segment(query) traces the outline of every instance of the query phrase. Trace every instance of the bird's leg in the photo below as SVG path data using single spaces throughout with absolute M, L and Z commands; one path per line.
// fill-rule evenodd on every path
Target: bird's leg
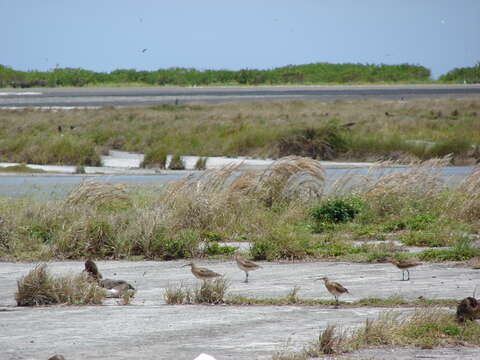
M 402 270 L 402 281 L 405 281 L 405 270 Z
M 246 277 L 244 282 L 247 283 L 248 283 L 248 272 L 244 272 L 246 273 Z
M 337 308 L 339 304 L 338 296 L 335 296 L 336 306 Z
M 409 270 L 407 268 L 407 271 L 406 269 L 408 277 L 407 280 L 410 280 Z

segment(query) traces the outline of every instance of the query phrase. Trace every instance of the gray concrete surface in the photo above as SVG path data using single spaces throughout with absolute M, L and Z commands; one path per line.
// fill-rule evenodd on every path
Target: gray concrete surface
M 202 352 L 210 354 L 219 359 L 269 359 L 274 352 L 286 349 L 292 351 L 315 339 L 320 330 L 331 324 L 347 327 L 362 324 L 366 318 L 375 318 L 382 309 L 374 308 L 341 309 L 294 306 L 172 306 L 164 304 L 163 293 L 165 288 L 179 284 L 192 285 L 199 284 L 187 268 L 181 268 L 185 261 L 155 262 L 98 261 L 98 265 L 105 277 L 124 279 L 134 284 L 138 289 L 136 297 L 129 306 L 119 306 L 116 299 L 109 299 L 104 306 L 20 308 L 15 307 L 14 295 L 17 280 L 33 268 L 35 263 L 0 263 L 0 359 L 44 359 L 56 352 L 64 354 L 67 359 L 193 359 Z M 352 293 L 342 299 L 348 301 L 369 297 L 385 297 L 399 295 L 410 298 L 421 296 L 432 298 L 461 298 L 471 295 L 473 290 L 480 282 L 480 271 L 453 264 L 427 264 L 411 270 L 411 282 L 398 281 L 402 273 L 391 264 L 354 264 L 333 262 L 281 263 L 259 263 L 265 268 L 251 273 L 250 284 L 243 283 L 244 275 L 232 261 L 197 261 L 198 264 L 224 274 L 231 282 L 229 293 L 260 297 L 280 297 L 285 295 L 295 286 L 300 286 L 299 297 L 331 299 L 322 283 L 313 279 L 319 276 L 326 275 L 347 287 Z M 74 274 L 83 270 L 83 262 L 51 262 L 48 267 L 53 274 Z
M 0 108 L 47 107 L 65 107 L 70 108 L 81 107 L 149 105 L 180 102 L 213 103 L 248 101 L 302 100 L 313 101 L 356 100 L 372 99 L 405 100 L 417 98 L 466 97 L 480 95 L 480 86 L 476 85 L 392 85 L 350 86 L 269 86 L 237 87 L 233 86 L 225 87 L 175 87 L 115 88 L 42 88 L 21 90 L 17 89 L 0 89 Z

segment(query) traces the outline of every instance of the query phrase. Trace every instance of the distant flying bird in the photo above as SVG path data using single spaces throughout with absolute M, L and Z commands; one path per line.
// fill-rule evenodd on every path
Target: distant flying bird
M 144 48 L 142 51 L 142 53 L 145 53 L 147 50 L 147 48 Z

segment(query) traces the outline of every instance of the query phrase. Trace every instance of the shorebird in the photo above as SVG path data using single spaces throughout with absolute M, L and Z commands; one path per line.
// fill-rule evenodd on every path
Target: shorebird
M 124 280 L 104 279 L 98 269 L 97 265 L 90 259 L 85 260 L 85 267 L 84 272 L 86 272 L 88 277 L 96 281 L 99 286 L 107 290 L 107 295 L 110 297 L 118 297 L 122 296 L 125 292 L 130 291 L 135 291 L 135 288 L 130 284 Z
M 83 271 L 87 273 L 88 277 L 89 277 L 97 281 L 103 278 L 102 277 L 102 276 L 98 269 L 97 264 L 96 266 L 95 262 L 90 259 L 87 259 L 85 262 L 85 268 Z
M 191 266 L 191 271 L 194 276 L 199 279 L 204 281 L 213 279 L 217 277 L 221 277 L 222 275 L 215 272 L 209 269 L 202 267 L 198 267 L 192 262 L 189 263 L 182 266 L 184 267 L 189 266 Z
M 410 280 L 409 269 L 410 268 L 423 264 L 406 260 L 402 259 L 397 259 L 392 257 L 391 259 L 390 257 L 390 262 L 395 265 L 398 269 L 402 270 L 402 281 L 406 281 Z M 405 278 L 405 272 L 406 270 L 408 276 L 406 280 Z
M 48 358 L 48 360 L 65 360 L 65 357 L 63 355 L 57 354 L 55 355 L 54 355 Z
M 457 307 L 456 315 L 457 321 L 461 323 L 467 320 L 474 320 L 480 317 L 480 305 L 477 300 L 473 297 L 467 297 L 461 301 Z
M 330 280 L 326 277 L 322 277 L 315 280 L 323 280 L 326 288 L 333 295 L 334 295 L 336 302 L 337 307 L 339 303 L 338 297 L 346 293 L 349 293 L 348 289 L 347 289 L 340 284 L 336 282 L 328 281 Z
M 248 272 L 254 270 L 261 269 L 262 267 L 249 260 L 245 259 L 242 257 L 238 255 L 235 256 L 235 257 L 238 267 L 246 273 L 245 283 L 248 283 Z

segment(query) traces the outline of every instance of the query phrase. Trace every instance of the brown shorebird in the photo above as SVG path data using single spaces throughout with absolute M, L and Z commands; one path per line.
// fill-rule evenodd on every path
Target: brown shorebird
M 235 257 L 238 267 L 246 273 L 245 283 L 248 283 L 248 272 L 254 270 L 261 269 L 262 267 L 249 260 L 245 259 L 238 255 Z
M 86 272 L 88 277 L 96 281 L 100 287 L 108 290 L 108 297 L 119 297 L 123 295 L 127 291 L 135 291 L 135 288 L 130 284 L 124 280 L 104 279 L 98 269 L 97 265 L 91 259 L 87 259 L 85 263 L 85 269 L 82 271 Z
M 98 280 L 102 279 L 102 276 L 98 269 L 97 264 L 96 266 L 95 262 L 90 259 L 87 259 L 85 262 L 85 268 L 83 271 L 87 273 L 88 277 L 89 277 L 94 280 L 98 281 Z
M 55 355 L 54 355 L 48 358 L 48 360 L 65 360 L 65 357 L 63 355 L 57 354 Z
M 390 257 L 390 262 L 395 265 L 398 269 L 402 270 L 402 281 L 406 281 L 410 280 L 409 269 L 410 268 L 420 265 L 422 265 L 422 263 L 414 262 L 402 259 L 397 259 L 392 257 L 391 259 Z M 406 270 L 408 276 L 406 280 L 405 278 L 405 272 Z
M 197 267 L 193 262 L 191 262 L 182 266 L 184 267 L 189 266 L 191 266 L 191 271 L 194 276 L 199 279 L 204 281 L 209 280 L 219 277 L 223 276 L 209 269 L 201 267 Z
M 338 297 L 346 293 L 349 293 L 348 289 L 347 289 L 340 284 L 336 282 L 328 281 L 330 280 L 326 277 L 322 277 L 315 280 L 323 280 L 326 288 L 333 295 L 334 295 L 336 302 L 337 307 L 339 303 Z
M 467 297 L 461 301 L 457 307 L 456 315 L 457 321 L 461 323 L 467 320 L 474 320 L 480 317 L 480 305 L 477 300 L 473 297 Z

